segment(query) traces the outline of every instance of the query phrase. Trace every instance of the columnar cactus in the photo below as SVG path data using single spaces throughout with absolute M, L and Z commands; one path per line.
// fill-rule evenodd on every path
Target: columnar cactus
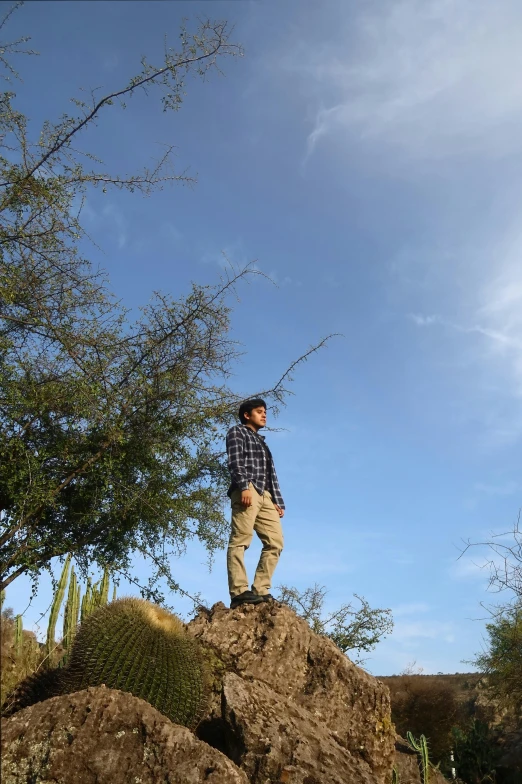
M 55 647 L 55 637 L 56 625 L 60 608 L 62 604 L 68 579 L 68 575 L 71 556 L 67 555 L 53 600 L 50 613 L 48 627 L 46 646 L 46 654 L 49 662 Z
M 411 732 L 407 732 L 407 739 L 412 748 L 417 752 L 420 758 L 423 784 L 429 784 L 429 767 L 430 767 L 428 746 L 426 737 L 422 734 L 420 736 L 417 742 Z
M 80 622 L 83 623 L 86 619 L 92 610 L 92 587 L 90 578 L 88 578 L 85 593 L 82 599 L 81 603 Z
M 23 624 L 21 615 L 17 615 L 15 621 L 15 652 L 17 656 L 21 655 L 23 647 Z
M 63 626 L 63 640 L 62 644 L 66 651 L 70 651 L 77 627 L 78 623 L 78 618 L 80 598 L 80 588 L 77 583 L 76 576 L 73 567 L 71 572 L 68 595 L 67 601 L 65 606 Z
M 109 585 L 110 581 L 109 576 L 109 571 L 107 567 L 105 567 L 99 590 L 99 606 L 107 605 L 108 601 Z
M 90 578 L 88 578 L 86 591 L 81 603 L 80 620 L 82 624 L 92 612 L 99 607 L 105 606 L 108 602 L 108 597 L 110 585 L 109 569 L 105 567 L 101 581 L 96 583 L 92 584 Z M 113 593 L 113 602 L 116 597 L 116 586 L 114 586 Z

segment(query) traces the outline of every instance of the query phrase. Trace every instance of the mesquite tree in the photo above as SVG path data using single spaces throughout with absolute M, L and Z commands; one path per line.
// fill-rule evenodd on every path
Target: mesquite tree
M 228 479 L 223 456 L 223 428 L 230 423 L 239 399 L 226 383 L 240 348 L 229 336 L 230 309 L 226 300 L 234 286 L 247 275 L 260 273 L 249 267 L 226 275 L 215 287 L 196 285 L 181 299 L 157 293 L 134 322 L 108 289 L 105 277 L 80 254 L 83 231 L 78 207 L 90 187 L 117 188 L 147 192 L 167 181 L 185 178 L 169 171 L 169 151 L 153 170 L 122 177 L 107 171 L 80 149 L 87 129 L 94 130 L 99 116 L 153 83 L 161 89 L 164 109 L 179 109 L 189 75 L 204 77 L 217 68 L 218 59 L 241 54 L 240 47 L 229 42 L 227 23 L 206 21 L 191 35 L 183 28 L 178 52 L 167 48 L 162 63 L 153 66 L 143 58 L 141 72 L 122 88 L 89 103 L 76 100 L 77 114 L 63 116 L 57 123 L 45 122 L 35 140 L 30 137 L 25 116 L 16 109 L 14 91 L 0 94 L 0 521 L 0 568 L 3 588 L 21 574 L 36 576 L 55 557 L 71 553 L 81 570 L 94 563 L 127 573 L 132 555 L 138 552 L 149 558 L 153 568 L 147 596 L 162 600 L 154 588 L 159 576 L 165 577 L 171 590 L 178 587 L 170 571 L 170 553 L 182 551 L 189 537 L 198 537 L 211 552 L 222 544 L 226 524 L 222 501 Z M 272 389 L 263 392 L 277 405 L 282 399 L 293 364 Z M 2 46 L 0 63 L 23 42 Z

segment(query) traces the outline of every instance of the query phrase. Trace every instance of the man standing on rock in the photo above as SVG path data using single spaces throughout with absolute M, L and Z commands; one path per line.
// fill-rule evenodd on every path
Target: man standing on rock
M 280 519 L 284 514 L 284 506 L 271 452 L 259 430 L 266 426 L 266 404 L 261 398 L 247 400 L 240 406 L 239 413 L 240 425 L 233 426 L 228 432 L 226 441 L 231 484 L 228 492 L 232 508 L 232 525 L 227 554 L 228 580 L 232 609 L 242 604 L 255 604 L 273 599 L 269 592 L 272 576 L 283 548 L 283 537 Z M 244 561 L 244 552 L 250 546 L 254 530 L 262 542 L 262 550 L 250 591 Z

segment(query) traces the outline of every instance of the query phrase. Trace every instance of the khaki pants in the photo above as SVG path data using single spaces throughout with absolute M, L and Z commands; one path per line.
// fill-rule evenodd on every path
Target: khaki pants
M 229 590 L 232 598 L 249 589 L 248 579 L 244 563 L 244 552 L 250 546 L 254 530 L 262 542 L 262 550 L 252 586 L 252 590 L 261 595 L 269 593 L 272 576 L 283 548 L 283 536 L 281 522 L 272 500 L 270 493 L 266 490 L 261 496 L 250 482 L 249 488 L 252 494 L 252 505 L 248 508 L 241 503 L 241 491 L 237 490 L 231 493 L 232 513 L 232 524 L 227 553 L 227 563 Z

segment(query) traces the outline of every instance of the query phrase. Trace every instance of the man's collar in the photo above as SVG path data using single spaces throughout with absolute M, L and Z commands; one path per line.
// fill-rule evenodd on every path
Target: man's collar
M 248 426 L 247 424 L 243 424 L 243 428 L 244 427 L 261 439 L 264 441 L 265 441 L 265 436 L 259 433 L 261 432 L 257 431 L 256 431 Z

